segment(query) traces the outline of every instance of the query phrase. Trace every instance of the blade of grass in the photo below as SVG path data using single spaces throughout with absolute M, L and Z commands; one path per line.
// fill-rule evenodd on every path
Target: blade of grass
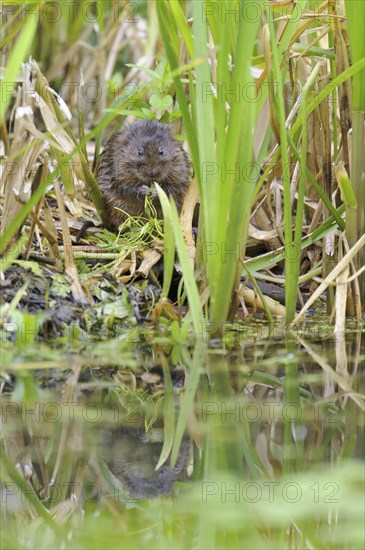
M 194 275 L 190 263 L 185 243 L 180 226 L 178 212 L 175 204 L 171 198 L 170 205 L 170 210 L 168 216 L 171 220 L 178 254 L 182 269 L 183 278 L 187 295 L 195 333 L 198 337 L 201 333 L 203 324 L 203 317 L 200 302 L 200 298 Z M 166 211 L 168 208 L 166 201 L 168 201 L 166 194 L 160 186 L 156 184 L 157 191 L 162 205 L 163 203 Z M 166 200 L 162 197 L 166 196 Z
M 163 283 L 162 298 L 167 297 L 169 292 L 170 287 L 173 274 L 175 251 L 175 243 L 173 226 L 170 203 L 166 194 L 162 192 L 158 191 L 164 218 L 164 254 L 163 258 L 164 266 L 164 276 Z
M 189 53 L 190 57 L 193 58 L 194 56 L 194 46 L 192 36 L 188 25 L 186 21 L 185 15 L 181 6 L 178 0 L 168 0 L 176 23 L 179 28 L 184 41 Z
M 199 383 L 201 374 L 203 373 L 203 362 L 204 356 L 202 343 L 198 342 L 194 349 L 192 360 L 187 349 L 182 349 L 182 353 L 185 365 L 190 365 L 188 380 L 180 409 L 176 428 L 174 444 L 173 445 L 171 455 L 171 469 L 175 466 L 182 440 L 184 436 L 190 415 L 194 407 L 194 400 Z
M 169 368 L 165 354 L 160 353 L 159 356 L 163 370 L 165 391 L 163 409 L 164 431 L 164 438 L 163 445 L 158 462 L 155 468 L 157 471 L 166 461 L 172 448 L 174 440 L 175 428 L 175 408 L 173 387 Z
M 351 169 L 351 180 L 358 205 L 356 215 L 349 217 L 346 229 L 346 233 L 350 246 L 354 245 L 356 241 L 365 231 L 365 157 L 364 153 L 365 133 L 364 125 L 365 117 L 365 68 L 353 76 L 352 85 L 352 146 Z M 363 33 L 365 24 L 365 3 L 345 0 L 346 13 L 348 20 L 348 28 L 353 64 L 365 60 L 365 42 L 363 37 Z M 365 250 L 360 252 L 354 264 L 359 268 L 365 264 Z M 360 290 L 363 303 L 365 300 L 365 275 L 360 276 Z
M 207 166 L 216 162 L 216 158 L 214 148 L 214 131 L 213 116 L 212 93 L 209 93 L 211 80 L 208 59 L 208 50 L 207 46 L 208 40 L 207 26 L 202 16 L 204 6 L 202 0 L 198 0 L 192 3 L 193 17 L 194 53 L 196 58 L 206 58 L 196 69 L 196 114 L 197 118 L 194 122 L 196 127 L 196 133 L 199 150 L 199 162 L 200 168 L 197 174 L 197 180 L 201 198 L 201 206 L 203 210 L 205 238 L 209 242 L 214 240 L 214 226 L 215 222 L 213 217 L 214 207 L 216 203 L 216 186 L 217 182 L 216 175 L 207 173 Z M 214 266 L 208 257 L 208 267 L 211 273 Z M 214 280 L 210 280 L 211 290 L 215 283 Z
M 5 114 L 12 96 L 12 91 L 21 67 L 21 63 L 25 61 L 25 57 L 28 55 L 37 27 L 37 16 L 39 5 L 36 5 L 37 13 L 28 16 L 25 20 L 24 26 L 9 57 L 6 67 L 3 79 L 0 79 L 0 94 L 1 98 L 0 105 L 0 126 L 5 121 Z

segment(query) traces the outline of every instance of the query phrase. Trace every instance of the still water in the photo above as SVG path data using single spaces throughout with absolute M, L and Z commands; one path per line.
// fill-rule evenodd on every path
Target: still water
M 349 324 L 346 334 L 337 334 L 332 325 L 316 322 L 290 332 L 282 325 L 256 324 L 228 326 L 223 343 L 203 337 L 201 342 L 189 345 L 166 334 L 142 332 L 137 337 L 108 340 L 66 341 L 52 348 L 41 342 L 34 348 L 14 350 L 9 342 L 2 345 L 3 375 L 1 405 L 2 425 L 1 459 L 3 548 L 130 548 L 134 547 L 223 548 L 363 548 L 364 538 L 364 380 L 365 346 L 364 328 L 357 323 Z

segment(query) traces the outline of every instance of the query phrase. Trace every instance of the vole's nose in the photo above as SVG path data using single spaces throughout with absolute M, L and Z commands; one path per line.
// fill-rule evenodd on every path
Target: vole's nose
M 150 171 L 149 169 L 148 175 L 149 173 L 149 177 L 153 178 L 156 177 L 157 173 L 157 170 L 153 169 L 151 169 Z

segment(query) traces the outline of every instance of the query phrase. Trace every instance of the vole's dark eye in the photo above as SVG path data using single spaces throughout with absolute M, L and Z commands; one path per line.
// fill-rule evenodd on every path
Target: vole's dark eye
M 141 157 L 144 155 L 144 150 L 143 148 L 139 148 L 138 151 L 138 156 Z
M 162 148 L 163 147 L 159 147 L 159 150 L 158 151 L 160 156 L 163 156 L 164 152 Z

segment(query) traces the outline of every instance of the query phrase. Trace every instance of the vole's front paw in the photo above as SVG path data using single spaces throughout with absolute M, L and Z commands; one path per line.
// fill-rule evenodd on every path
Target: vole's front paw
M 158 196 L 158 192 L 156 188 L 153 188 L 152 194 L 154 198 L 155 197 Z
M 148 186 L 144 184 L 145 185 L 140 186 L 138 190 L 138 195 L 145 196 L 149 194 L 150 192 L 150 188 Z

